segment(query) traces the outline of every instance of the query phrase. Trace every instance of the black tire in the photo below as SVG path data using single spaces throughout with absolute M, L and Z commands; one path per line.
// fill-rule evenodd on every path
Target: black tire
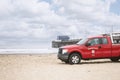
M 79 54 L 75 53 L 74 53 L 70 55 L 69 59 L 69 63 L 72 64 L 79 64 L 81 61 L 81 56 Z
M 119 60 L 119 58 L 111 58 L 111 61 L 116 62 L 120 61 Z

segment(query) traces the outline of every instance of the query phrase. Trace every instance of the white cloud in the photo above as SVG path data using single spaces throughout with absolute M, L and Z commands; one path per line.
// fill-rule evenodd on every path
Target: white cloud
M 15 47 L 18 43 L 24 44 L 22 45 L 27 47 L 35 44 L 35 46 L 43 44 L 46 45 L 56 38 L 57 35 L 69 35 L 72 37 L 76 38 L 83 37 L 89 35 L 102 33 L 111 31 L 111 26 L 114 26 L 114 31 L 120 31 L 120 28 L 117 26 L 120 26 L 120 20 L 119 22 L 120 16 L 110 12 L 110 8 L 111 4 L 115 2 L 117 0 L 53 0 L 52 3 L 47 2 L 43 0 L 42 1 L 34 0 L 2 0 L 4 1 L 0 1 L 0 32 L 0 37 L 3 41 L 0 42 L 1 45 L 5 46 L 6 45 L 10 45 L 7 47 L 11 48 L 10 47 L 14 42 Z M 18 47 L 20 46 L 19 44 Z

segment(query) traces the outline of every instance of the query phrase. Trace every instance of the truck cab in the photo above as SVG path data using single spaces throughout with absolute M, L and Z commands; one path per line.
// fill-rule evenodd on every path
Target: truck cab
M 109 58 L 113 61 L 118 61 L 120 58 L 120 33 L 116 35 L 112 33 L 113 34 L 104 34 L 97 36 L 95 36 L 83 39 L 79 42 L 77 44 L 66 46 L 60 47 L 58 53 L 58 59 L 59 59 L 67 63 L 73 64 L 77 64 L 81 62 L 81 59 L 85 60 L 94 59 L 98 59 Z

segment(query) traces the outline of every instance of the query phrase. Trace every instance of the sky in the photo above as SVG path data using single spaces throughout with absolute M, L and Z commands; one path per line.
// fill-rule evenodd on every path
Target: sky
M 80 38 L 85 37 L 91 35 L 106 33 L 115 32 L 120 32 L 120 0 L 0 0 L 0 47 L 1 49 L 8 48 L 8 49 L 12 48 L 33 48 L 31 49 L 47 48 L 51 47 L 51 41 L 56 39 L 58 35 L 67 35 L 71 37 L 72 38 Z

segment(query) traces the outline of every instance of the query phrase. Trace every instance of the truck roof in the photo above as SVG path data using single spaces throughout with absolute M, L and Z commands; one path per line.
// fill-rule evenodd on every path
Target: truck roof
M 98 35 L 96 36 L 91 36 L 87 38 L 100 38 L 104 37 L 108 37 L 110 36 Z

